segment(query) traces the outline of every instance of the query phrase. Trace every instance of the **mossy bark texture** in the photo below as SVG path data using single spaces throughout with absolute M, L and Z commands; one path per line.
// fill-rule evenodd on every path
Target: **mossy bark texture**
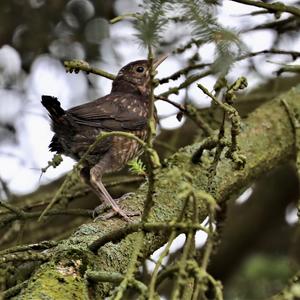
M 184 200 L 178 197 L 182 188 L 182 183 L 188 179 L 196 190 L 211 191 L 212 195 L 218 202 L 225 201 L 231 198 L 238 192 L 249 185 L 256 179 L 280 164 L 292 159 L 296 156 L 296 138 L 295 119 L 300 113 L 300 85 L 285 94 L 263 105 L 243 120 L 241 133 L 238 137 L 238 142 L 241 154 L 245 155 L 247 159 L 245 167 L 240 170 L 236 169 L 232 161 L 223 157 L 218 165 L 217 172 L 211 187 L 208 187 L 208 169 L 212 160 L 206 153 L 201 162 L 197 164 L 191 163 L 191 157 L 198 148 L 200 144 L 194 144 L 181 149 L 167 161 L 155 176 L 156 181 L 153 207 L 148 221 L 152 223 L 157 222 L 167 222 L 176 219 L 182 208 Z M 83 225 L 67 239 L 60 242 L 58 246 L 50 250 L 53 254 L 51 261 L 43 264 L 31 278 L 27 287 L 23 289 L 16 299 L 103 299 L 112 287 L 112 283 L 90 283 L 85 277 L 85 270 L 125 273 L 132 252 L 135 246 L 134 242 L 136 233 L 129 234 L 123 239 L 114 243 L 110 242 L 99 248 L 96 254 L 90 251 L 88 247 L 92 242 L 120 228 L 125 227 L 127 223 L 117 217 L 106 221 L 91 222 Z M 146 233 L 143 247 L 141 261 L 155 250 L 162 246 L 170 234 L 162 231 L 154 233 Z M 126 208 L 134 211 L 142 208 L 147 192 L 147 184 L 143 184 L 137 192 L 126 201 Z M 199 210 L 203 219 L 207 216 L 208 208 L 204 200 L 199 203 Z M 187 179 L 186 173 L 193 175 Z

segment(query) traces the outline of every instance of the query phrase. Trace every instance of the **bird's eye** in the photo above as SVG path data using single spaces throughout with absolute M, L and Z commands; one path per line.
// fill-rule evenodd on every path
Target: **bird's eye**
M 140 66 L 136 68 L 136 71 L 140 73 L 144 72 L 144 68 Z

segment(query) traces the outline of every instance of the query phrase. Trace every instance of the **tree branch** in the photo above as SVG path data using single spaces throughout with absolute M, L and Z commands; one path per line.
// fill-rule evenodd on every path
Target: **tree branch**
M 268 3 L 267 3 L 259 1 L 249 0 L 231 0 L 231 1 L 244 4 L 258 7 L 266 9 L 272 13 L 280 13 L 287 12 L 299 17 L 300 17 L 300 8 L 299 10 L 296 6 L 292 6 L 286 5 L 282 2 Z
M 134 242 L 139 232 L 129 234 L 123 239 L 116 243 L 107 243 L 98 249 L 96 254 L 89 250 L 89 246 L 98 239 L 124 226 L 126 221 L 115 218 L 105 221 L 93 222 L 82 225 L 72 236 L 61 242 L 54 248 L 49 250 L 52 254 L 49 262 L 43 264 L 28 282 L 28 286 L 23 289 L 18 299 L 38 298 L 47 297 L 56 299 L 56 293 L 60 293 L 58 298 L 73 299 L 74 294 L 80 291 L 82 298 L 89 297 L 85 274 L 86 270 L 98 272 L 116 272 L 123 274 L 127 270 L 131 255 L 136 247 Z M 235 170 L 230 160 L 223 157 L 219 163 L 216 175 L 210 188 L 212 195 L 219 203 L 226 200 L 259 177 L 277 166 L 295 157 L 295 136 L 289 114 L 282 103 L 283 98 L 295 115 L 300 115 L 300 85 L 276 99 L 262 106 L 254 112 L 243 122 L 242 131 L 238 138 L 241 151 L 247 154 L 247 163 L 243 170 Z M 154 223 L 159 222 L 166 223 L 176 219 L 180 213 L 184 204 L 184 200 L 178 196 L 186 179 L 184 174 L 188 172 L 193 175 L 189 180 L 194 189 L 207 191 L 208 174 L 207 170 L 211 163 L 208 158 L 197 164 L 191 163 L 191 156 L 199 147 L 199 142 L 182 149 L 172 156 L 156 174 L 156 192 L 153 196 L 154 204 L 149 215 L 148 222 Z M 169 230 L 157 232 L 144 232 L 143 252 L 141 260 L 144 259 L 165 243 L 169 237 Z M 128 198 L 124 205 L 131 210 L 142 209 L 147 193 L 147 184 L 143 184 L 135 195 Z M 98 298 L 104 298 L 112 287 L 111 283 L 97 282 L 94 290 Z M 202 220 L 209 214 L 207 203 L 203 201 L 198 203 L 199 214 Z M 64 277 L 64 285 L 60 282 Z M 138 221 L 138 217 L 134 220 Z

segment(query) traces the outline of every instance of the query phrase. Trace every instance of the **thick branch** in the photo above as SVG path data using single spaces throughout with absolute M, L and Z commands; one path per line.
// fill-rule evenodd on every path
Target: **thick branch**
M 131 254 L 135 247 L 134 240 L 137 233 L 132 233 L 120 241 L 107 243 L 99 249 L 96 255 L 87 248 L 94 241 L 126 225 L 123 220 L 115 218 L 110 220 L 85 224 L 80 227 L 71 237 L 61 242 L 53 251 L 53 256 L 51 261 L 44 264 L 30 280 L 27 287 L 22 292 L 18 299 L 40 298 L 45 297 L 54 298 L 53 291 L 59 291 L 59 298 L 68 299 L 74 299 L 74 295 L 80 290 L 82 299 L 88 298 L 88 291 L 84 277 L 85 270 L 108 272 L 117 272 L 122 274 L 126 271 Z M 295 136 L 290 111 L 294 111 L 296 115 L 300 115 L 300 85 L 277 99 L 262 106 L 250 115 L 242 125 L 242 131 L 238 138 L 241 152 L 247 156 L 247 162 L 243 170 L 235 170 L 230 160 L 223 158 L 218 165 L 217 173 L 210 189 L 215 199 L 219 202 L 227 200 L 242 188 L 248 185 L 257 178 L 277 166 L 293 158 L 295 154 Z M 191 164 L 191 156 L 198 149 L 199 143 L 183 148 L 170 158 L 165 166 L 157 172 L 156 177 L 157 183 L 156 192 L 153 196 L 154 204 L 147 222 L 169 222 L 175 219 L 181 211 L 184 200 L 177 197 L 180 193 L 181 183 L 185 181 L 184 171 L 188 172 L 194 176 L 190 179 L 195 189 L 207 191 L 208 169 L 211 162 L 206 158 L 203 162 L 196 164 Z M 145 233 L 143 253 L 144 258 L 148 256 L 165 242 L 169 236 L 168 232 L 161 231 L 154 233 Z M 126 201 L 126 206 L 132 210 L 142 209 L 147 193 L 147 185 L 145 184 L 138 190 L 136 194 Z M 99 282 L 94 288 L 98 298 L 103 298 L 111 288 L 111 284 Z M 207 204 L 203 201 L 199 206 L 199 212 L 203 219 L 208 215 Z M 282 99 L 290 107 L 289 112 L 282 103 Z M 62 275 L 65 283 L 61 283 Z

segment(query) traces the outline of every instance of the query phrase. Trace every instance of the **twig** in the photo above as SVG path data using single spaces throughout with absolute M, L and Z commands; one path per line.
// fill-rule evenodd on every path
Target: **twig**
M 290 55 L 295 59 L 299 57 L 300 57 L 300 52 L 296 51 L 289 51 L 277 49 L 267 49 L 259 51 L 253 52 L 252 52 L 242 55 L 236 58 L 236 61 L 240 61 L 248 58 L 264 54 L 273 54 L 286 55 Z M 196 64 L 188 66 L 177 71 L 171 75 L 163 78 L 159 80 L 159 83 L 162 84 L 167 83 L 171 80 L 176 80 L 182 75 L 187 75 L 189 71 L 197 69 L 202 69 L 202 68 L 211 66 L 214 63 L 210 62 L 212 63 L 208 63 Z
M 64 64 L 67 70 L 71 72 L 74 70 L 78 72 L 80 70 L 84 71 L 88 73 L 92 73 L 109 79 L 114 80 L 116 76 L 100 69 L 95 68 L 91 67 L 88 63 L 80 60 L 73 60 L 71 61 L 65 61 Z M 154 97 L 166 97 L 172 94 L 178 94 L 180 89 L 185 88 L 194 82 L 213 73 L 213 70 L 207 70 L 202 73 L 193 75 L 189 77 L 182 83 L 177 87 L 172 87 L 166 92 L 160 94 Z M 258 55 L 270 53 L 271 54 L 275 54 L 290 55 L 294 58 L 300 57 L 300 52 L 294 51 L 289 51 L 274 49 L 264 50 L 246 54 L 241 56 L 236 59 L 238 61 L 252 57 Z M 187 74 L 191 70 L 197 69 L 210 66 L 214 63 L 206 63 L 204 64 L 197 64 L 189 66 L 177 71 L 171 75 L 167 77 L 160 79 L 159 82 L 161 84 L 168 82 L 170 80 L 176 80 L 179 76 Z M 169 103 L 174 105 L 174 102 L 169 101 Z M 195 43 L 194 39 L 192 43 Z
M 88 248 L 93 252 L 96 253 L 100 247 L 104 245 L 109 242 L 115 242 L 119 241 L 125 237 L 129 234 L 140 231 L 148 232 L 169 231 L 173 231 L 182 232 L 187 232 L 189 229 L 200 230 L 207 232 L 206 228 L 200 224 L 187 224 L 182 222 L 178 222 L 162 223 L 156 222 L 158 223 L 143 223 L 129 224 L 122 228 L 119 228 L 113 231 L 108 234 L 101 237 L 90 244 Z
M 156 122 L 154 114 L 154 99 L 155 101 L 154 94 L 154 79 L 155 73 L 153 67 L 153 55 L 151 46 L 149 44 L 148 49 L 148 60 L 150 79 L 150 88 L 148 108 L 148 114 L 147 133 L 146 144 L 149 149 L 153 149 L 153 140 L 156 135 Z M 158 155 L 154 157 L 150 155 L 147 155 L 147 164 L 148 184 L 148 188 L 146 200 L 144 204 L 144 208 L 142 216 L 142 222 L 146 222 L 148 217 L 150 213 L 151 208 L 153 205 L 153 198 L 155 181 L 155 177 L 154 170 L 160 167 L 160 163 Z
M 171 100 L 166 97 L 158 95 L 159 96 L 155 96 L 155 99 L 160 100 L 161 100 L 168 103 L 172 105 L 181 111 L 181 112 L 186 113 L 187 111 L 186 107 L 183 105 L 179 103 L 175 102 Z
M 54 210 L 47 211 L 44 215 L 44 216 L 65 215 L 73 215 L 87 217 L 92 217 L 93 213 L 93 211 L 92 210 L 78 209 L 52 209 Z M 1 228 L 12 222 L 16 220 L 23 220 L 32 219 L 40 217 L 41 213 L 41 211 L 38 211 L 34 212 L 24 212 L 21 216 L 16 214 L 3 216 L 0 222 L 0 228 Z
M 0 183 L 5 194 L 6 198 L 6 200 L 10 200 L 13 196 L 11 192 L 8 187 L 7 183 L 0 177 Z
M 178 267 L 177 277 L 173 288 L 172 291 L 171 299 L 174 300 L 180 299 L 180 290 L 183 285 L 186 284 L 186 280 L 181 280 L 186 277 L 186 262 L 189 257 L 193 255 L 194 251 L 193 250 L 194 246 L 193 242 L 194 240 L 195 232 L 191 231 L 190 231 L 187 235 L 186 241 L 183 250 L 183 252 L 180 259 L 178 263 L 179 269 Z
M 259 51 L 255 52 L 252 52 L 244 55 L 238 58 L 237 60 L 243 60 L 243 59 L 252 57 L 257 56 L 263 54 L 270 54 L 287 55 L 291 55 L 294 60 L 300 57 L 300 52 L 296 51 L 289 51 L 278 49 L 266 49 L 264 50 Z
M 14 286 L 4 291 L 2 295 L 3 297 L 3 299 L 12 299 L 10 298 L 16 295 L 24 288 L 28 285 L 29 280 L 25 280 L 25 281 Z
M 174 240 L 178 234 L 174 229 L 171 233 L 165 248 L 159 257 L 152 273 L 152 274 L 149 286 L 149 299 L 155 299 L 155 289 L 157 282 L 156 284 L 159 274 L 159 270 L 163 260 L 168 254 L 170 250 L 170 248 Z M 182 221 L 187 206 L 188 198 L 186 198 L 184 202 L 184 204 L 179 216 L 175 224 L 181 221 Z
M 167 97 L 161 96 L 155 96 L 156 99 L 164 101 L 171 104 L 172 105 L 177 108 L 184 114 L 192 120 L 197 126 L 203 130 L 207 137 L 213 134 L 213 130 L 204 120 L 200 115 L 197 110 L 193 105 L 189 104 L 185 106 L 168 99 Z
M 180 86 L 170 88 L 169 90 L 158 95 L 160 97 L 166 97 L 172 94 L 174 94 L 178 95 L 179 91 L 180 90 L 187 87 L 200 79 L 212 74 L 213 71 L 212 70 L 208 70 L 201 73 L 192 75 L 187 78 L 184 82 L 179 85 Z
M 128 13 L 126 14 L 120 15 L 110 20 L 110 23 L 113 24 L 114 24 L 120 21 L 130 18 L 139 18 L 139 14 L 137 13 Z
M 166 278 L 170 278 L 178 269 L 178 265 L 176 264 L 164 266 L 161 263 L 161 267 L 163 267 L 163 269 L 159 272 L 156 280 L 155 287 L 156 289 Z
M 7 254 L 0 257 L 0 265 L 3 264 L 10 263 L 8 262 L 20 261 L 24 262 L 29 261 L 47 261 L 50 259 L 51 255 L 52 254 L 46 253 L 39 253 L 28 251 L 24 253 L 21 253 Z
M 124 279 L 124 275 L 121 274 L 116 272 L 100 272 L 92 271 L 88 271 L 85 273 L 85 277 L 90 281 L 95 282 L 109 282 L 113 283 L 118 284 Z M 129 285 L 136 287 L 142 292 L 144 293 L 147 291 L 147 287 L 140 281 L 133 278 L 133 279 L 130 280 Z
M 181 297 L 184 298 L 188 295 L 188 299 L 192 298 L 191 297 L 191 286 L 188 291 L 185 285 L 190 284 L 194 285 L 194 276 L 188 276 L 187 271 L 188 261 L 194 257 L 195 251 L 195 239 L 196 229 L 195 231 L 191 227 L 186 235 L 186 240 L 183 248 L 183 252 L 179 260 L 176 264 L 178 266 L 178 270 L 176 273 L 176 277 L 171 297 L 172 300 L 180 299 Z M 187 197 L 187 205 L 192 205 L 192 218 L 187 223 L 199 224 L 198 206 L 197 199 L 198 196 L 202 197 L 207 200 L 209 206 L 212 207 L 210 203 L 211 201 L 216 202 L 210 195 L 200 191 L 198 195 L 192 187 L 191 191 Z M 208 235 L 211 233 L 206 231 Z
M 178 233 L 175 232 L 177 231 L 173 231 L 170 236 L 165 248 L 159 257 L 157 261 L 151 276 L 151 280 L 149 286 L 149 299 L 155 299 L 155 291 L 156 283 L 160 266 L 161 266 L 163 259 L 168 255 L 171 246 Z M 172 270 L 175 271 L 175 270 L 176 269 Z
M 33 244 L 25 245 L 21 245 L 10 248 L 0 251 L 0 256 L 2 256 L 10 253 L 27 251 L 30 250 L 43 250 L 48 249 L 54 247 L 59 243 L 55 241 L 44 241 L 42 242 Z
M 4 201 L 0 201 L 0 206 L 3 206 L 4 207 L 15 214 L 19 217 L 22 217 L 24 214 L 24 212 L 16 207 Z
M 244 4 L 258 7 L 266 9 L 270 11 L 270 13 L 276 13 L 280 14 L 284 12 L 290 13 L 298 17 L 300 17 L 300 9 L 299 9 L 295 6 L 291 6 L 283 4 L 285 3 L 280 2 L 272 3 L 268 3 L 260 1 L 248 0 L 231 0 L 231 1 Z
M 300 65 L 285 65 L 279 69 L 276 73 L 278 74 L 276 75 L 280 75 L 285 72 L 293 73 L 297 73 L 298 75 L 300 72 Z
M 263 23 L 247 29 L 242 31 L 241 33 L 245 33 L 250 32 L 255 30 L 259 30 L 270 29 L 275 30 L 280 33 L 280 32 L 294 30 L 298 30 L 299 24 L 297 20 L 297 17 L 293 16 L 291 16 L 287 18 L 282 20 L 278 20 L 270 22 Z
M 181 75 L 185 75 L 188 74 L 189 71 L 196 69 L 200 69 L 211 65 L 211 63 L 205 63 L 203 64 L 196 64 L 188 66 L 177 71 L 171 75 L 167 77 L 165 77 L 159 80 L 159 84 L 163 84 L 167 83 L 171 80 L 177 80 Z
M 78 74 L 79 70 L 87 72 L 87 73 L 91 73 L 104 77 L 108 79 L 114 80 L 116 76 L 103 70 L 96 68 L 90 66 L 87 62 L 80 60 L 72 60 L 70 61 L 64 61 L 64 65 L 66 69 L 66 71 L 72 73 L 74 70 L 76 74 L 77 72 Z
M 44 173 L 51 167 L 55 168 L 60 165 L 60 164 L 63 160 L 62 156 L 60 155 L 62 154 L 54 154 L 52 159 L 49 161 L 48 162 L 47 166 L 42 168 L 41 169 L 41 173 L 42 171 L 41 175 L 41 177 L 43 173 Z
M 227 103 L 224 103 L 219 100 L 212 94 L 201 84 L 196 85 L 207 95 L 219 106 L 227 113 L 231 122 L 231 144 L 229 149 L 226 154 L 227 157 L 232 159 L 236 163 L 239 168 L 243 167 L 245 163 L 245 157 L 237 154 L 238 147 L 237 142 L 237 136 L 240 132 L 240 117 L 237 111 L 234 107 Z M 230 97 L 229 95 L 233 96 L 233 92 L 246 86 L 246 78 L 241 77 L 228 89 L 227 94 L 228 99 L 226 99 L 227 102 Z M 197 162 L 196 158 L 199 158 L 199 154 L 198 151 L 193 155 L 192 160 L 193 162 Z
M 222 288 L 222 284 L 218 281 L 216 280 L 202 268 L 198 266 L 197 262 L 195 260 L 191 260 L 187 262 L 187 267 L 190 272 L 194 273 L 194 274 L 196 281 L 194 292 L 192 300 L 198 300 L 199 298 L 199 294 L 201 294 L 201 299 L 207 299 L 204 292 L 205 292 L 203 289 L 203 285 L 207 286 L 210 282 L 213 288 L 214 288 L 215 294 L 213 299 L 218 300 L 223 300 Z

